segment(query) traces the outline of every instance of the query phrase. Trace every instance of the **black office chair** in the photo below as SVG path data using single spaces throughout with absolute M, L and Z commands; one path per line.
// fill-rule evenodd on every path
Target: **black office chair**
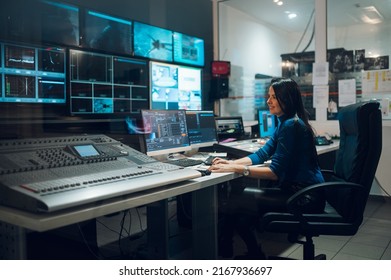
M 334 235 L 351 236 L 356 234 L 363 220 L 363 215 L 382 149 L 382 119 L 378 102 L 363 102 L 341 108 L 338 116 L 340 129 L 340 144 L 333 171 L 325 171 L 326 182 L 307 187 L 294 194 L 287 202 L 287 213 L 266 213 L 261 220 L 261 225 L 263 230 L 271 232 L 287 233 L 289 242 L 303 244 L 303 259 L 327 259 L 323 254 L 316 256 L 312 237 L 323 235 Z M 327 201 L 324 213 L 320 214 L 304 214 L 300 212 L 297 202 L 307 193 L 316 190 L 323 190 Z M 305 237 L 301 241 L 299 237 Z

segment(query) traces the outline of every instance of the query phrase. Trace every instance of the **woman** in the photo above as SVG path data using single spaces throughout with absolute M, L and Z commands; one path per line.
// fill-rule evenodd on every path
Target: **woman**
M 275 78 L 271 82 L 268 93 L 267 104 L 271 114 L 276 115 L 278 119 L 278 125 L 273 135 L 264 146 L 254 153 L 246 157 L 232 161 L 219 158 L 214 159 L 209 170 L 213 172 L 236 172 L 254 178 L 272 181 L 276 187 L 260 189 L 238 187 L 241 196 L 234 195 L 222 220 L 219 244 L 219 251 L 223 257 L 231 257 L 233 252 L 232 239 L 234 230 L 236 230 L 246 244 L 249 253 L 241 258 L 250 259 L 261 259 L 265 257 L 258 245 L 252 229 L 256 222 L 265 212 L 278 211 L 286 211 L 285 202 L 295 192 L 308 185 L 325 182 L 318 163 L 314 139 L 314 133 L 308 121 L 308 116 L 304 108 L 299 88 L 296 82 L 291 79 Z M 318 212 L 323 211 L 324 201 L 321 194 L 313 194 L 302 206 L 304 212 Z M 271 163 L 267 166 L 253 166 L 261 164 L 271 159 Z

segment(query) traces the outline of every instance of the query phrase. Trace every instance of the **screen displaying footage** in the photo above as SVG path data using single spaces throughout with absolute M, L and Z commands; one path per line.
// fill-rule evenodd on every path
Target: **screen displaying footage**
M 171 62 L 173 59 L 173 33 L 172 31 L 157 27 L 137 22 L 134 22 L 134 54 L 137 56 Z
M 170 64 L 155 62 L 151 62 L 150 72 L 151 108 L 154 109 L 170 109 L 201 110 L 202 106 L 202 82 L 201 78 L 202 74 L 202 70 L 199 68 Z
M 130 21 L 100 13 L 93 11 L 87 11 L 85 18 L 85 32 L 83 42 L 83 46 L 88 48 L 110 52 L 131 55 L 132 53 L 132 22 Z
M 70 50 L 70 108 L 71 114 L 111 114 L 134 113 L 139 112 L 141 108 L 147 108 L 149 103 L 148 80 L 148 63 L 141 60 L 77 50 Z
M 187 35 L 178 32 L 174 32 L 173 38 L 174 46 L 174 62 L 189 64 L 197 66 L 204 66 L 204 40 L 202 39 Z
M 5 40 L 10 41 L 20 41 L 39 44 L 44 43 L 58 45 L 79 46 L 79 8 L 75 6 L 53 1 L 41 0 L 35 1 L 17 0 L 9 1 L 0 8 L 0 20 L 2 20 L 0 27 L 0 37 Z

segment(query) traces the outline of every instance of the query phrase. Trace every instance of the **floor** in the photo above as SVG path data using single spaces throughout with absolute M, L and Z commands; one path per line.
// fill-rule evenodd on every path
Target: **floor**
M 146 232 L 146 207 L 141 207 L 99 218 L 96 221 L 97 240 L 98 248 L 88 245 L 88 225 L 85 230 L 79 225 L 65 231 L 66 240 L 60 233 L 36 237 L 37 241 L 43 241 L 44 245 L 39 242 L 29 242 L 37 245 L 36 251 L 42 252 L 37 256 L 28 257 L 34 259 L 141 259 L 145 258 Z M 353 237 L 329 236 L 323 236 L 314 238 L 316 254 L 326 254 L 327 259 L 340 260 L 391 260 L 391 198 L 375 197 L 370 197 L 365 212 L 365 218 L 358 233 Z M 191 228 L 178 226 L 176 206 L 176 201 L 172 199 L 169 203 L 169 213 L 170 259 L 191 259 Z M 289 243 L 284 234 L 264 233 L 257 235 L 266 255 L 302 259 L 302 245 Z M 240 255 L 246 252 L 245 247 L 240 239 L 235 237 L 235 255 Z M 77 242 L 67 242 L 72 235 Z M 61 244 L 61 249 L 53 249 Z M 49 242 L 53 238 L 53 242 Z
M 370 197 L 366 208 L 364 221 L 358 233 L 354 236 L 321 236 L 314 239 L 316 254 L 326 254 L 327 259 L 340 260 L 391 260 L 391 198 L 375 197 Z M 284 234 L 268 233 L 257 234 L 260 242 L 265 253 L 270 256 L 278 256 L 298 259 L 302 259 L 302 245 L 289 243 Z M 172 213 L 170 227 L 171 244 L 176 248 L 171 249 L 172 258 L 186 258 L 186 254 L 180 248 L 185 242 L 192 242 L 186 238 L 186 233 L 191 231 L 187 229 L 180 229 L 177 224 L 175 210 L 175 201 L 170 212 Z M 127 232 L 145 230 L 145 209 L 141 208 L 130 213 L 135 226 Z M 105 218 L 105 220 L 98 220 L 98 229 L 102 233 L 106 231 L 106 234 L 101 234 L 100 239 L 101 245 L 110 242 L 111 237 L 107 235 L 108 221 L 115 222 L 115 220 Z M 237 256 L 246 252 L 244 245 L 239 238 L 235 238 L 235 253 Z M 141 238 L 137 241 L 135 240 L 127 245 L 127 248 L 138 249 L 146 239 Z M 116 226 L 113 223 L 110 227 Z M 115 246 L 119 246 L 116 241 Z M 112 231 L 113 235 L 117 234 Z
M 314 238 L 314 242 L 316 250 L 315 254 L 326 254 L 327 259 L 340 260 L 391 260 L 391 199 L 387 198 L 371 197 L 368 202 L 365 212 L 365 219 L 358 232 L 355 236 L 322 236 Z M 262 243 L 263 249 L 267 255 L 280 256 L 297 259 L 302 259 L 303 255 L 302 250 L 302 245 L 296 244 L 291 244 L 284 240 L 284 235 L 262 233 L 259 239 Z

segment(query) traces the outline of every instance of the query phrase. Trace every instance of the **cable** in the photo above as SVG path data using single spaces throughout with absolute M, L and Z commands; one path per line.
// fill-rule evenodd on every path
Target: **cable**
M 308 43 L 304 49 L 301 51 L 304 53 L 310 45 L 313 40 L 315 33 L 315 22 L 313 25 L 313 30 L 311 36 L 311 37 Z
M 376 176 L 374 177 L 376 178 L 374 178 L 377 184 L 384 193 L 389 197 L 391 196 L 383 187 L 378 180 Z
M 105 257 L 103 256 L 101 252 L 100 251 L 98 256 L 90 246 L 87 240 L 86 239 L 82 229 L 79 222 L 78 224 L 77 222 L 78 229 L 85 244 L 88 250 L 95 258 L 99 260 L 100 259 L 104 259 Z M 98 250 L 99 252 L 99 247 Z
M 297 46 L 294 51 L 295 52 L 297 52 L 297 50 L 299 47 L 308 29 L 309 25 L 312 20 L 315 10 L 314 11 L 314 8 L 312 12 L 309 20 L 301 37 Z

